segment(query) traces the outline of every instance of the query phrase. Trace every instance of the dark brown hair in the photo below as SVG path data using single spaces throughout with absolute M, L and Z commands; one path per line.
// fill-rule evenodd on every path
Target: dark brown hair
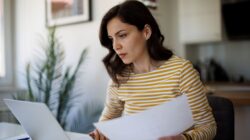
M 118 57 L 113 49 L 112 42 L 108 37 L 107 26 L 108 22 L 112 19 L 116 17 L 117 17 L 123 22 L 132 25 L 136 26 L 138 30 L 142 31 L 144 28 L 146 24 L 150 26 L 152 31 L 151 37 L 147 40 L 147 49 L 151 58 L 155 60 L 167 60 L 174 54 L 168 49 L 164 48 L 163 44 L 164 38 L 155 19 L 154 18 L 147 7 L 142 3 L 138 1 L 134 1 L 130 0 L 132 1 L 126 1 L 111 8 L 104 16 L 101 22 L 99 34 L 99 38 L 102 45 L 109 50 L 109 53 L 104 57 L 103 61 L 108 73 L 112 79 L 119 86 L 122 82 L 121 78 L 122 79 L 128 79 L 130 73 L 124 72 L 129 65 L 128 64 L 124 64 L 120 58 Z

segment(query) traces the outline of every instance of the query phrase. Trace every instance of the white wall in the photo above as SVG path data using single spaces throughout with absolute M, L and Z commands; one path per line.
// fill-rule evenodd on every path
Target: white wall
M 82 85 L 81 89 L 82 89 L 85 95 L 83 98 L 82 102 L 90 103 L 94 106 L 103 106 L 106 90 L 107 83 L 109 79 L 103 64 L 102 59 L 107 52 L 99 43 L 98 34 L 100 22 L 102 17 L 108 9 L 115 5 L 124 0 L 92 0 L 92 21 L 83 23 L 62 26 L 57 29 L 57 34 L 60 38 L 60 40 L 65 48 L 66 57 L 65 61 L 67 65 L 71 66 L 75 66 L 80 55 L 80 53 L 84 48 L 88 48 L 89 52 L 86 60 L 83 67 L 82 74 L 80 77 L 78 84 Z M 14 33 L 16 53 L 16 69 L 15 73 L 17 78 L 16 85 L 21 88 L 26 88 L 25 73 L 25 68 L 26 64 L 35 58 L 36 49 L 40 47 L 39 45 L 39 41 L 41 34 L 44 38 L 47 34 L 46 30 L 45 15 L 45 0 L 15 0 L 15 22 Z
M 178 47 L 179 45 L 177 44 L 178 40 L 177 40 L 179 35 L 178 34 L 178 2 L 175 0 L 159 0 L 159 4 L 158 11 L 159 12 L 158 16 L 158 20 L 160 28 L 165 37 L 164 45 L 168 48 L 172 50 L 179 55 L 180 54 L 180 50 Z
M 86 65 L 84 70 L 84 74 L 82 86 L 86 87 L 86 93 L 91 94 L 96 94 L 102 98 L 106 87 L 105 83 L 109 80 L 101 60 L 106 53 L 105 49 L 101 47 L 98 37 L 98 33 L 100 21 L 102 17 L 107 10 L 114 5 L 119 3 L 120 0 L 92 0 L 92 21 L 84 23 L 68 25 L 59 27 L 57 35 L 59 36 L 62 43 L 65 48 L 66 54 L 66 61 L 65 59 L 67 65 L 74 65 L 76 64 L 82 49 L 87 48 L 89 49 L 89 53 Z M 44 36 L 47 34 L 45 24 L 45 0 L 15 0 L 15 28 L 16 60 L 17 67 L 16 71 L 17 81 L 17 85 L 20 87 L 25 87 L 26 85 L 24 76 L 26 63 L 33 59 L 37 47 L 40 47 L 39 44 L 40 35 Z
M 165 38 L 164 42 L 164 46 L 171 50 L 178 55 L 181 56 L 183 52 L 182 53 L 182 48 L 179 47 L 181 46 L 180 44 L 178 38 L 179 40 L 179 27 L 178 20 L 179 22 L 178 13 L 178 1 L 176 0 L 158 0 L 158 6 L 157 10 L 152 10 L 152 12 L 158 23 L 161 31 Z

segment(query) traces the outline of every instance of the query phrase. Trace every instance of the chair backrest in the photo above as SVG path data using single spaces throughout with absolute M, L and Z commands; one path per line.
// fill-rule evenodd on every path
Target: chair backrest
M 221 97 L 209 95 L 208 97 L 208 101 L 213 111 L 213 114 L 215 118 L 215 120 L 217 124 L 217 133 L 214 139 L 215 140 L 234 140 L 234 108 L 232 103 L 229 99 Z

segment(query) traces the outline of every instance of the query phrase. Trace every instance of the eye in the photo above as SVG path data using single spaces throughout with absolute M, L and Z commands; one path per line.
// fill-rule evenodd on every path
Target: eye
M 120 38 L 124 38 L 128 35 L 126 34 L 120 34 L 119 36 Z

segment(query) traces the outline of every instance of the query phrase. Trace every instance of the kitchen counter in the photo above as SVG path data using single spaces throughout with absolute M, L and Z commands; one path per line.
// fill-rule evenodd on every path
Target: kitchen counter
M 219 96 L 224 97 L 230 99 L 233 103 L 235 105 L 241 105 L 239 106 L 246 105 L 250 105 L 250 83 L 206 83 L 206 86 L 208 90 L 211 94 L 211 95 L 215 96 Z

